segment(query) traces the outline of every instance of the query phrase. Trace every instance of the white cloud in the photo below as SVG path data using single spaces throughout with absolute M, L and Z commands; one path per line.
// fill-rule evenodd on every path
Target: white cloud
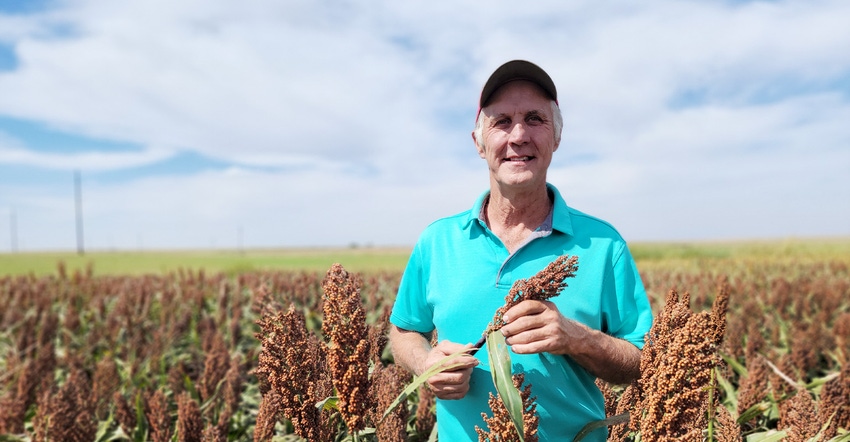
M 80 136 L 153 147 L 138 152 L 44 152 L 22 140 L 0 140 L 0 163 L 56 168 L 78 163 L 88 170 L 115 170 L 163 161 L 187 150 L 234 166 L 231 170 L 170 177 L 154 176 L 107 186 L 94 179 L 87 189 L 87 218 L 94 244 L 132 246 L 141 236 L 149 246 L 225 246 L 227 233 L 243 225 L 246 243 L 283 244 L 411 243 L 428 220 L 467 208 L 488 181 L 469 139 L 479 87 L 493 67 L 510 58 L 528 58 L 548 69 L 557 83 L 566 120 L 564 138 L 550 177 L 579 208 L 611 220 L 629 239 L 690 239 L 799 235 L 850 234 L 850 207 L 834 202 L 850 200 L 848 171 L 850 51 L 849 4 L 845 1 L 721 2 L 684 1 L 632 2 L 541 2 L 517 8 L 511 3 L 462 1 L 443 4 L 283 2 L 173 2 L 159 1 L 113 3 L 72 1 L 42 14 L 0 18 L 0 42 L 12 42 L 19 60 L 16 71 L 0 72 L 0 115 L 35 121 Z M 0 177 L 0 206 L 15 204 L 21 218 L 62 218 L 68 203 L 60 190 L 45 185 L 23 188 Z M 29 245 L 48 248 L 68 240 L 31 231 Z M 22 234 L 50 221 L 22 222 Z
M 371 158 L 386 150 L 410 147 L 394 144 L 392 135 L 416 129 L 417 121 L 429 118 L 428 99 L 420 96 L 421 85 L 406 82 L 419 76 L 400 50 L 367 29 L 353 27 L 350 23 L 326 24 L 316 29 L 241 11 L 241 5 L 234 5 L 232 10 L 208 12 L 206 8 L 152 7 L 139 3 L 132 9 L 107 8 L 67 14 L 77 30 L 73 39 L 31 39 L 20 42 L 21 71 L 0 78 L 0 86 L 10 92 L 0 99 L 1 112 L 24 118 L 48 119 L 54 125 L 96 136 L 195 150 L 240 163 L 244 155 L 261 154 L 275 162 L 287 162 L 288 155 L 343 158 L 355 161 Z M 420 112 L 419 119 L 411 120 L 412 112 Z

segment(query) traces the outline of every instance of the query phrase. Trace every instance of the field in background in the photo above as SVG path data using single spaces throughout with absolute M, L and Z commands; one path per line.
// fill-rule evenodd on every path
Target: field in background
M 231 275 L 252 271 L 276 270 L 291 271 L 325 272 L 335 263 L 341 263 L 352 271 L 366 273 L 402 270 L 411 250 L 406 248 L 346 248 L 334 249 L 317 248 L 313 249 L 248 250 L 240 251 L 230 250 L 89 252 L 83 255 L 70 252 L 60 253 L 32 253 L 0 254 L 0 276 L 33 274 L 39 276 L 56 273 L 59 263 L 63 262 L 68 272 L 73 273 L 77 271 L 86 272 L 90 265 L 95 275 L 128 275 L 163 274 L 180 270 L 203 270 L 209 274 L 220 273 Z
M 0 255 L 0 441 L 97 440 L 172 442 L 178 440 L 240 441 L 245 440 L 295 441 L 297 434 L 314 441 L 377 440 L 429 441 L 434 427 L 433 399 L 425 388 L 412 393 L 383 422 L 378 415 L 412 378 L 394 362 L 386 346 L 387 317 L 410 249 L 343 249 L 118 253 Z M 850 442 L 850 259 L 850 240 L 795 240 L 723 243 L 631 244 L 658 324 L 645 348 L 640 381 L 631 387 L 600 385 L 606 392 L 606 409 L 634 412 L 633 428 L 621 423 L 612 428 L 619 442 L 666 440 L 745 440 L 749 442 L 808 440 L 820 432 L 829 442 Z M 335 391 L 349 391 L 347 402 L 331 398 Z M 717 429 L 731 433 L 722 438 L 702 436 Z M 319 435 L 303 435 L 309 428 L 323 432 Z M 356 383 L 349 374 L 360 374 Z
M 61 261 L 68 272 L 85 271 L 91 267 L 95 275 L 126 275 L 163 274 L 180 270 L 203 270 L 209 273 L 221 273 L 232 275 L 249 271 L 273 270 L 325 272 L 335 263 L 342 263 L 348 270 L 360 273 L 393 272 L 403 270 L 411 248 L 397 247 L 393 248 L 365 248 L 259 249 L 240 251 L 230 250 L 89 252 L 81 256 L 73 252 L 0 254 L 0 276 L 33 274 L 37 276 L 55 274 Z M 641 269 L 659 266 L 696 269 L 711 263 L 767 259 L 776 260 L 837 260 L 850 262 L 850 238 L 786 239 L 770 241 L 651 243 L 631 243 L 630 248 Z

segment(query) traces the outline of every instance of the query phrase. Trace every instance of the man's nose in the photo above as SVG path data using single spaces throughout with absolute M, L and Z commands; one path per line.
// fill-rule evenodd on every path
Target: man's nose
M 528 135 L 527 127 L 522 121 L 513 125 L 510 134 L 510 142 L 514 144 L 522 144 L 527 141 Z

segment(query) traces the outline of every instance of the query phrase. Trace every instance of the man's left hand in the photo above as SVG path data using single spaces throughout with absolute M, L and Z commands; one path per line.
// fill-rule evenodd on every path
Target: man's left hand
M 562 316 L 556 305 L 548 301 L 527 300 L 520 303 L 508 310 L 504 316 L 507 324 L 501 328 L 501 332 L 506 338 L 506 342 L 516 354 L 526 354 L 546 352 L 556 354 L 569 354 L 571 346 L 575 344 L 577 339 L 581 339 L 585 326 Z

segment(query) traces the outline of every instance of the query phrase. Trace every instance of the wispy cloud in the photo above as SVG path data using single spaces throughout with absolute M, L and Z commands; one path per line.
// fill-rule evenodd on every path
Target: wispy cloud
M 85 170 L 94 172 L 142 166 L 158 162 L 169 158 L 174 154 L 170 151 L 154 149 L 142 152 L 118 153 L 91 152 L 68 154 L 46 153 L 20 148 L 5 148 L 0 145 L 0 164 L 4 163 L 38 167 L 48 169 L 73 170 L 85 168 Z

